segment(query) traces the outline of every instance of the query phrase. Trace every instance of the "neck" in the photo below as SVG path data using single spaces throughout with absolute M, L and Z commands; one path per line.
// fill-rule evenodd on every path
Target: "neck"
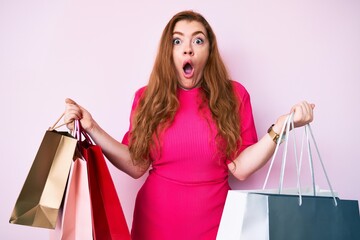
M 183 86 L 182 85 L 178 83 L 178 87 L 184 90 L 188 91 L 193 89 L 198 88 L 201 86 L 201 81 L 198 82 L 198 83 L 193 86 L 188 88 Z

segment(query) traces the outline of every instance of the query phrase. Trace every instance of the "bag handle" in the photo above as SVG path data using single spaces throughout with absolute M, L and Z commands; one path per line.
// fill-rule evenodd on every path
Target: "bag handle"
M 77 139 L 78 143 L 81 143 L 81 136 L 84 136 L 86 142 L 90 144 L 93 144 L 93 142 L 87 132 L 83 129 L 81 125 L 80 120 L 75 120 L 74 122 L 74 126 L 73 137 Z
M 300 156 L 300 164 L 298 160 L 296 142 L 295 132 L 293 129 L 294 151 L 295 159 L 296 163 L 297 181 L 297 187 L 299 195 L 299 205 L 303 204 L 302 203 L 302 199 L 300 178 L 300 174 L 303 154 L 304 148 L 304 140 L 306 135 L 307 148 L 310 170 L 312 180 L 313 190 L 313 195 L 316 196 L 315 185 L 315 181 L 313 163 L 313 159 L 310 144 L 310 135 L 313 142 L 324 173 L 333 198 L 335 206 L 337 206 L 337 201 L 332 187 L 323 162 L 314 136 L 309 123 L 304 126 L 304 131 L 301 149 Z M 280 179 L 279 190 L 278 194 L 282 193 L 284 178 L 286 162 L 287 151 L 288 147 L 289 135 L 291 134 L 285 134 L 285 144 L 282 159 Z M 281 130 L 279 139 L 282 139 L 286 128 L 286 132 L 289 133 L 290 131 L 290 125 L 294 130 L 294 120 L 293 122 L 294 112 L 293 114 L 288 115 L 283 126 Z M 267 184 L 269 176 L 273 166 L 274 161 L 278 151 L 280 145 L 280 141 L 278 141 L 269 167 L 265 181 L 263 187 L 263 191 Z
M 81 135 L 83 135 L 88 143 L 92 144 L 92 141 L 89 135 L 88 134 L 82 127 L 79 120 L 72 120 L 68 122 L 62 123 L 64 124 L 57 125 L 59 122 L 63 117 L 65 113 L 65 111 L 57 120 L 53 125 L 53 126 L 48 129 L 51 131 L 57 129 L 61 127 L 70 123 L 74 122 L 74 124 L 73 137 L 77 139 L 80 143 L 81 139 Z
M 62 114 L 53 125 L 52 127 L 49 127 L 49 131 L 55 130 L 59 128 L 72 122 L 73 122 L 73 120 L 59 125 L 57 125 L 59 122 L 63 117 L 65 113 L 64 111 Z
M 287 159 L 287 153 L 288 147 L 290 131 L 290 126 L 293 130 L 294 128 L 294 123 L 293 119 L 294 117 L 294 113 L 291 113 L 288 118 L 285 126 L 286 126 L 283 131 L 283 134 L 285 134 L 285 144 L 284 149 L 282 160 L 281 168 L 281 172 L 279 182 L 279 194 L 282 192 L 285 172 L 285 168 Z M 292 131 L 294 144 L 294 153 L 296 164 L 296 169 L 299 170 L 298 163 L 297 153 L 296 151 L 297 147 L 296 146 L 296 142 L 295 131 Z M 300 177 L 300 173 L 301 172 L 297 171 L 297 184 L 298 190 L 301 196 Z M 279 141 L 277 145 L 279 146 L 281 142 Z M 289 134 L 287 134 L 285 133 L 289 133 Z
M 316 196 L 315 185 L 315 180 L 313 162 L 313 157 L 310 144 L 310 136 L 314 145 L 320 162 L 326 179 L 332 195 L 334 201 L 334 205 L 337 206 L 337 201 L 329 178 L 323 161 L 317 144 L 313 133 L 310 124 L 306 124 L 304 128 L 303 141 L 304 143 L 305 135 L 306 137 L 306 142 L 310 169 L 313 187 L 313 195 Z M 303 143 L 302 144 L 300 159 L 300 169 L 298 170 L 301 170 L 302 157 L 303 153 Z
M 286 162 L 287 152 L 288 147 L 289 137 L 290 134 L 286 134 L 285 137 L 285 145 L 282 158 L 281 171 L 279 183 L 279 195 L 282 192 L 284 179 Z M 290 113 L 287 117 L 281 130 L 280 134 L 279 139 L 283 139 L 285 132 L 289 133 L 290 131 L 290 125 L 293 130 L 294 128 L 294 123 L 293 121 L 294 113 Z M 294 136 L 293 135 L 294 145 L 294 153 L 296 162 L 297 176 L 297 185 L 300 196 L 301 196 L 300 175 L 298 164 L 298 160 L 296 150 L 297 149 L 296 144 L 296 140 L 295 133 L 296 132 L 292 131 Z M 265 189 L 269 178 L 270 173 L 272 169 L 281 141 L 278 141 L 273 155 L 271 161 L 265 180 L 263 187 L 263 191 Z

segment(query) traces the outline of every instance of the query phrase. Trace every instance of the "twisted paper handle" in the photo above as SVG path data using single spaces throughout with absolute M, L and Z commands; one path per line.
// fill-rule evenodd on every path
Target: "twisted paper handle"
M 65 113 L 64 111 L 62 114 L 53 125 L 53 126 L 48 129 L 51 131 L 57 129 L 63 126 L 73 122 L 73 120 L 68 122 L 62 123 L 64 124 L 57 125 L 59 122 L 63 117 Z

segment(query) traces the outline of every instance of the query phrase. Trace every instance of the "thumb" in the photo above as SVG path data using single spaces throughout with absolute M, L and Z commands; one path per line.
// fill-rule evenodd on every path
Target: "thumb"
M 73 100 L 69 98 L 66 98 L 65 101 L 66 104 L 75 104 L 76 106 L 76 102 Z

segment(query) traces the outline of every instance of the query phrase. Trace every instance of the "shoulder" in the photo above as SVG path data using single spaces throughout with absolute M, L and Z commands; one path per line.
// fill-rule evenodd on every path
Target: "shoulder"
M 139 102 L 141 98 L 142 98 L 147 87 L 148 86 L 144 86 L 142 87 L 137 90 L 136 89 L 135 95 L 133 101 L 133 103 L 132 108 L 135 109 Z
M 138 96 L 138 97 L 142 96 L 145 91 L 147 87 L 148 86 L 144 86 L 140 88 L 135 92 L 135 97 Z
M 250 97 L 250 96 L 246 88 L 240 83 L 236 81 L 232 80 L 230 80 L 231 84 L 232 84 L 233 90 L 235 94 L 239 99 L 240 97 L 240 100 L 243 100 Z
M 147 86 L 144 86 L 140 88 L 135 92 L 135 101 L 137 101 L 142 97 L 143 97 L 144 94 L 147 88 Z

